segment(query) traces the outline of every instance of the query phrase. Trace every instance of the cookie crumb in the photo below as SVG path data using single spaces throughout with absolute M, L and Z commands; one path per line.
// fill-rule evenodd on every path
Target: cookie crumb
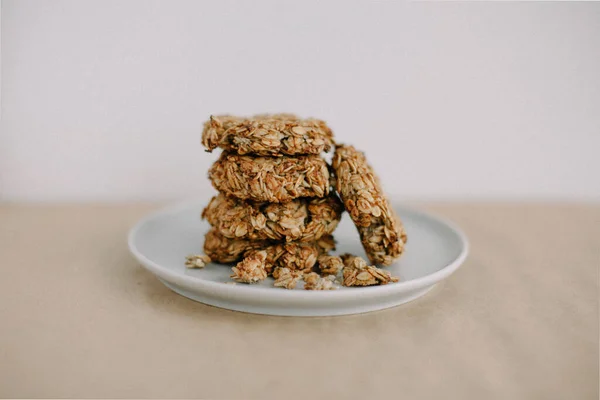
M 211 258 L 209 256 L 202 254 L 198 255 L 188 255 L 186 258 L 185 266 L 190 269 L 197 268 L 204 268 L 207 264 L 211 262 Z
M 325 278 L 321 277 L 318 273 L 312 272 L 304 275 L 304 283 L 305 281 L 304 288 L 306 290 L 334 290 L 333 282 L 336 276 L 330 275 Z
M 266 251 L 258 251 L 246 257 L 235 266 L 232 269 L 233 273 L 229 276 L 236 282 L 253 284 L 263 280 L 267 277 L 267 269 L 265 263 L 267 256 Z
M 367 265 L 366 261 L 360 257 L 354 256 L 349 254 L 345 254 L 341 256 L 344 263 L 342 284 L 347 287 L 354 286 L 361 286 L 384 285 L 393 282 L 398 282 L 400 278 L 392 276 L 390 272 L 376 267 Z
M 276 287 L 280 287 L 291 290 L 295 288 L 297 283 L 302 277 L 302 271 L 297 271 L 291 270 L 286 267 L 277 267 L 273 272 L 273 278 L 275 279 L 274 286 Z
M 342 270 L 344 265 L 342 259 L 338 256 L 322 255 L 318 257 L 317 261 L 320 272 L 322 276 L 336 275 Z

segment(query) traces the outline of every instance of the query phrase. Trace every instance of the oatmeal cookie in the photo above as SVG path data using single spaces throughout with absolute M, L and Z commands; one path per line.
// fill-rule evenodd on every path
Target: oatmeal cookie
M 363 153 L 348 145 L 340 145 L 336 147 L 332 163 L 335 174 L 335 183 L 336 189 L 359 232 L 363 246 L 371 262 L 375 264 L 389 265 L 403 253 L 406 236 L 402 223 L 384 195 L 378 178 L 367 161 Z
M 213 197 L 207 207 L 202 211 L 202 218 L 206 219 L 221 235 L 231 239 L 267 240 L 286 241 L 313 241 L 326 234 L 330 234 L 334 231 L 338 224 L 344 209 L 338 197 L 334 194 L 321 198 L 303 198 L 284 203 L 256 203 L 220 195 Z
M 326 162 L 320 157 L 315 155 L 294 157 L 259 157 L 245 156 L 224 152 L 209 170 L 209 177 L 214 187 L 223 194 L 245 200 L 277 203 L 286 202 L 301 197 L 324 197 L 328 195 L 330 190 L 330 177 Z
M 244 256 L 245 253 L 251 250 L 257 250 L 265 248 L 272 244 L 265 240 L 259 241 L 254 241 L 230 239 L 227 238 L 218 233 L 217 229 L 212 229 L 206 233 L 204 241 L 204 251 L 213 262 L 224 263 L 231 263 L 240 261 Z
M 264 250 L 266 254 L 265 264 L 271 267 L 267 267 L 269 274 L 275 266 L 286 267 L 292 270 L 310 270 L 316 263 L 318 256 L 335 249 L 335 243 L 331 235 L 325 235 L 313 242 L 298 242 L 280 243 L 263 240 L 255 241 L 239 239 L 229 239 L 221 235 L 214 228 L 205 235 L 204 251 L 210 258 L 213 262 L 226 263 L 230 263 L 239 261 L 245 257 Z
M 318 154 L 329 151 L 334 143 L 332 130 L 322 121 L 315 119 L 301 119 L 291 114 L 274 114 L 270 115 L 258 115 L 248 118 L 225 115 L 221 116 L 211 116 L 209 121 L 205 122 L 202 137 L 202 143 L 210 153 L 217 147 L 242 155 L 249 154 L 267 156 Z

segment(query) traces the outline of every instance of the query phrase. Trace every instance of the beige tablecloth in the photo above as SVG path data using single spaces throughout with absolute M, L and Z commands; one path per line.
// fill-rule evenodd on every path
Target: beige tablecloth
M 126 232 L 137 219 L 156 207 L 151 205 L 43 206 L 0 205 L 0 397 L 84 397 L 351 398 L 598 399 L 598 297 L 600 257 L 600 207 L 587 205 L 538 205 L 458 204 L 421 206 L 456 221 L 471 239 L 472 253 L 462 268 L 423 298 L 393 309 L 362 315 L 326 318 L 291 318 L 251 315 L 205 306 L 172 293 L 128 256 Z

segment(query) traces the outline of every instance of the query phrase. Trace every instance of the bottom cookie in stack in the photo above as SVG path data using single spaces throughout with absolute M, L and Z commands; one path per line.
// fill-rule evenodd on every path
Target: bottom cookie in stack
M 247 257 L 252 256 L 261 251 L 265 252 L 264 264 L 269 275 L 275 267 L 286 267 L 292 270 L 305 271 L 310 271 L 316 263 L 319 256 L 335 250 L 335 241 L 331 235 L 326 235 L 313 242 L 276 242 L 265 240 L 230 239 L 223 236 L 216 229 L 212 229 L 205 235 L 204 252 L 213 261 L 221 263 L 233 263 L 238 262 Z
M 335 249 L 334 241 L 331 234 L 337 226 L 344 210 L 340 200 L 334 193 L 322 198 L 300 198 L 284 203 L 276 203 L 260 202 L 237 199 L 220 194 L 212 199 L 202 213 L 202 217 L 210 223 L 213 228 L 206 235 L 204 247 L 205 253 L 214 261 L 224 263 L 238 263 L 232 270 L 232 278 L 238 282 L 255 283 L 273 274 L 277 280 L 277 269 L 286 270 L 293 275 L 311 272 L 319 257 Z

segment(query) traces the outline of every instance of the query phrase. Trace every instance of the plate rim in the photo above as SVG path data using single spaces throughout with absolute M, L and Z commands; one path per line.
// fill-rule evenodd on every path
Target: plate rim
M 280 298 L 284 296 L 289 299 L 312 299 L 326 297 L 332 297 L 339 301 L 341 297 L 354 298 L 361 296 L 383 296 L 408 292 L 433 285 L 448 277 L 462 265 L 469 254 L 470 244 L 466 235 L 454 222 L 434 214 L 392 202 L 392 207 L 412 213 L 422 218 L 429 219 L 446 226 L 458 236 L 462 248 L 458 256 L 451 262 L 438 271 L 418 278 L 391 284 L 353 288 L 349 290 L 314 291 L 296 290 L 277 290 L 273 288 L 261 287 L 240 284 L 236 285 L 206 280 L 199 277 L 180 274 L 162 266 L 146 257 L 136 247 L 134 243 L 137 232 L 149 221 L 160 216 L 176 213 L 201 203 L 201 199 L 195 198 L 162 207 L 141 218 L 129 231 L 127 237 L 128 248 L 130 252 L 138 262 L 148 270 L 159 277 L 175 284 L 189 287 L 191 285 L 213 293 L 218 292 L 231 294 L 233 296 L 254 296 L 269 297 L 274 296 Z M 186 256 L 182 254 L 182 260 Z

